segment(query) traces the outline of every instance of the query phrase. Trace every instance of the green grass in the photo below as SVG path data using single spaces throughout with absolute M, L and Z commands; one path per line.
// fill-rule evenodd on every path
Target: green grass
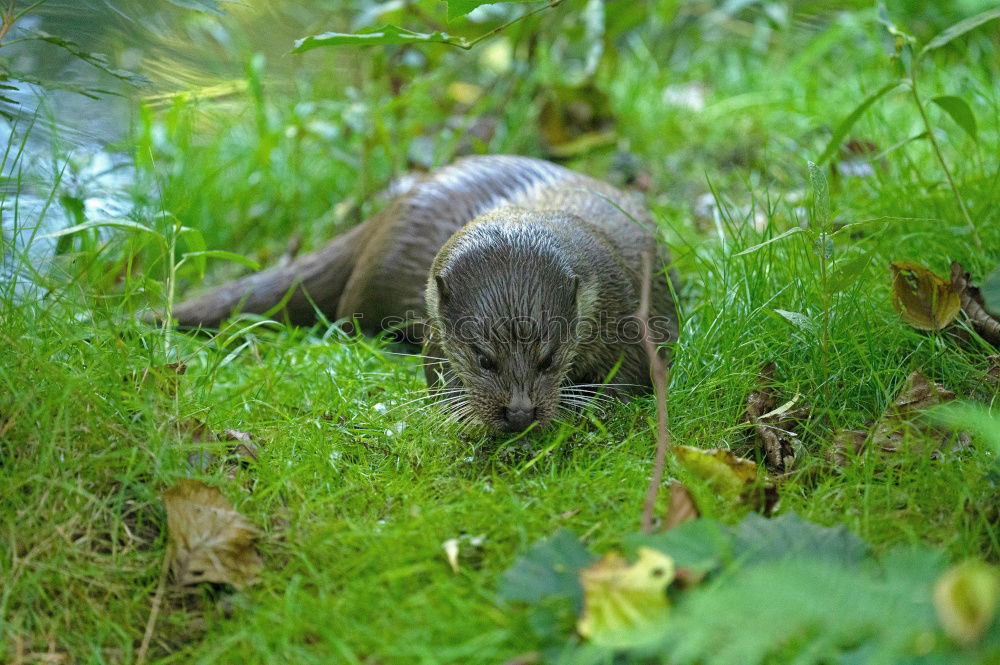
M 216 338 L 171 334 L 134 322 L 134 307 L 153 297 L 169 262 L 156 242 L 129 236 L 98 251 L 96 239 L 67 248 L 51 298 L 21 304 L 8 292 L 0 301 L 0 661 L 51 649 L 75 662 L 132 662 L 143 635 L 165 550 L 165 517 L 159 494 L 179 478 L 192 476 L 218 486 L 261 530 L 264 573 L 250 590 L 225 597 L 168 598 L 156 626 L 149 663 L 498 663 L 539 646 L 523 610 L 496 601 L 498 575 L 534 541 L 564 527 L 585 535 L 593 550 L 609 550 L 637 528 L 652 462 L 654 402 L 644 398 L 511 444 L 450 438 L 432 412 L 393 407 L 421 395 L 419 364 L 376 341 L 348 338 L 329 322 L 307 330 L 239 322 Z M 930 544 L 952 559 L 1000 560 L 996 457 L 980 442 L 960 455 L 935 460 L 925 453 L 871 454 L 837 470 L 823 462 L 834 431 L 878 419 L 909 372 L 917 369 L 968 399 L 993 406 L 1000 394 L 985 377 L 991 351 L 984 343 L 916 332 L 903 324 L 890 305 L 888 262 L 915 259 L 943 275 L 955 259 L 980 279 L 1000 262 L 1000 99 L 996 98 L 1000 56 L 987 28 L 929 57 L 920 73 L 923 95 L 959 94 L 971 103 L 980 126 L 974 142 L 936 108 L 930 108 L 945 155 L 984 241 L 975 249 L 926 140 L 893 150 L 868 178 L 831 178 L 832 209 L 838 223 L 892 217 L 837 236 L 831 264 L 868 256 L 868 265 L 841 292 L 825 287 L 812 234 L 800 233 L 740 257 L 737 253 L 797 225 L 809 206 L 807 160 L 817 158 L 837 121 L 894 75 L 877 39 L 874 11 L 861 9 L 765 30 L 757 12 L 731 33 L 703 16 L 671 16 L 673 2 L 651 3 L 664 20 L 632 26 L 595 76 L 616 118 L 617 148 L 634 153 L 653 182 L 649 198 L 682 279 L 682 336 L 675 348 L 669 399 L 673 440 L 753 454 L 751 433 L 739 420 L 762 363 L 774 360 L 783 396 L 814 407 L 801 435 L 805 453 L 781 487 L 781 508 L 823 524 L 845 524 L 882 552 L 897 544 Z M 440 165 L 450 160 L 461 136 L 442 125 L 460 106 L 443 92 L 451 81 L 474 82 L 485 90 L 472 112 L 494 119 L 499 129 L 481 151 L 542 154 L 536 95 L 561 81 L 559 42 L 544 40 L 529 67 L 523 48 L 531 33 L 556 36 L 562 15 L 552 12 L 509 31 L 516 68 L 496 74 L 472 54 L 433 49 L 422 69 L 404 70 L 413 82 L 392 96 L 385 51 L 312 52 L 295 86 L 250 67 L 247 96 L 220 102 L 177 99 L 170 108 L 140 112 L 131 143 L 142 169 L 137 216 L 146 221 L 163 209 L 203 234 L 208 247 L 231 249 L 266 262 L 279 256 L 293 231 L 310 247 L 385 204 L 375 193 L 418 155 Z M 910 98 L 898 91 L 872 107 L 849 134 L 888 148 L 923 131 Z M 221 463 L 201 467 L 191 453 L 225 453 L 227 442 L 192 442 L 190 421 L 251 432 L 260 446 L 260 461 L 228 478 Z M 974 9 L 960 2 L 941 14 L 901 9 L 897 20 L 926 38 Z M 700 113 L 663 104 L 661 89 L 687 80 L 708 83 L 706 108 Z M 734 522 L 745 512 L 689 479 L 707 515 Z M 614 180 L 613 150 L 600 150 L 572 159 L 572 167 Z M 461 573 L 449 570 L 441 543 L 464 534 L 486 537 L 479 549 L 465 544 Z M 344 60 L 359 66 L 362 89 L 351 91 L 318 72 Z M 719 200 L 719 222 L 695 218 L 695 199 L 711 190 Z M 182 377 L 133 379 L 145 371 L 179 359 L 188 365 Z M 180 293 L 201 283 L 194 266 L 177 271 Z M 210 267 L 211 283 L 244 270 L 227 263 Z M 774 310 L 801 313 L 807 322 L 796 326 Z M 750 208 L 763 214 L 764 231 L 754 230 Z M 822 346 L 824 312 L 828 314 L 829 344 Z M 253 9 L 231 10 L 249 22 Z

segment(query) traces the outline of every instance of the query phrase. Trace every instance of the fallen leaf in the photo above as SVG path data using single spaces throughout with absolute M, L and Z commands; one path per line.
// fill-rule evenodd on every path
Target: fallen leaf
M 951 568 L 940 577 L 934 588 L 934 604 L 939 620 L 948 636 L 963 645 L 972 645 L 978 642 L 995 618 L 1000 600 L 1000 573 L 996 568 L 977 561 L 966 561 Z
M 961 308 L 968 318 L 974 330 L 985 340 L 994 346 L 1000 349 L 1000 321 L 986 310 L 983 297 L 979 289 L 972 284 L 970 274 L 957 262 L 951 262 L 951 278 L 960 298 Z
M 700 512 L 689 490 L 680 482 L 676 480 L 671 480 L 669 486 L 670 496 L 668 509 L 663 521 L 662 531 L 672 529 L 683 523 L 700 517 Z
M 774 361 L 762 365 L 758 380 L 758 388 L 747 396 L 747 409 L 743 420 L 753 425 L 760 446 L 764 452 L 766 465 L 772 471 L 788 471 L 793 466 L 797 450 L 800 446 L 797 434 L 792 430 L 795 424 L 807 418 L 810 412 L 807 408 L 792 409 L 798 400 L 798 396 L 777 407 L 778 391 L 773 381 L 776 368 Z
M 828 454 L 830 461 L 839 466 L 845 466 L 849 455 L 858 455 L 864 452 L 869 446 L 873 446 L 889 454 L 898 451 L 908 439 L 931 438 L 938 442 L 938 447 L 933 454 L 940 455 L 942 447 L 955 440 L 948 452 L 955 452 L 969 445 L 970 437 L 965 432 L 958 432 L 923 421 L 918 418 L 926 410 L 943 403 L 953 401 L 956 397 L 955 393 L 940 385 L 929 380 L 920 371 L 914 371 L 906 379 L 893 402 L 878 421 L 868 424 L 868 430 L 839 430 L 834 434 Z
M 961 302 L 958 290 L 952 282 L 947 282 L 923 266 L 912 262 L 893 262 L 891 266 L 893 277 L 893 304 L 905 322 L 917 329 L 932 331 L 941 330 L 955 320 L 961 308 Z
M 938 431 L 933 426 L 925 424 L 917 424 L 910 422 L 922 412 L 932 407 L 956 399 L 956 394 L 940 385 L 929 380 L 920 371 L 914 371 L 907 378 L 893 403 L 873 429 L 872 444 L 887 452 L 895 452 L 900 448 L 907 434 L 921 433 L 932 434 L 938 438 L 950 438 L 950 433 Z
M 705 481 L 716 491 L 722 494 L 733 495 L 741 493 L 758 479 L 758 468 L 756 462 L 736 456 L 732 451 L 725 449 L 701 449 L 688 446 L 678 445 L 673 448 L 675 455 L 679 462 L 695 475 Z
M 258 532 L 216 488 L 197 480 L 183 479 L 163 494 L 163 501 L 167 512 L 168 532 L 168 560 L 174 584 L 183 586 L 207 583 L 228 584 L 240 589 L 252 580 L 263 566 L 255 547 Z
M 238 442 L 229 448 L 229 454 L 234 455 L 238 458 L 252 462 L 257 462 L 259 453 L 257 447 L 253 442 L 252 436 L 248 433 L 233 429 L 227 429 L 224 433 L 225 440 L 229 441 Z
M 639 547 L 637 561 L 633 565 L 616 553 L 610 552 L 600 561 L 580 571 L 580 582 L 584 592 L 584 611 L 577 624 L 577 631 L 597 645 L 624 648 L 641 644 L 658 633 L 667 617 L 669 608 L 666 589 L 675 576 L 674 562 L 669 556 L 648 547 Z

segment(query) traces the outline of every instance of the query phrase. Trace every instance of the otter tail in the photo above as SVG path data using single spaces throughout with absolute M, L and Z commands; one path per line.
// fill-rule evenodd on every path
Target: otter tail
M 335 238 L 320 250 L 299 257 L 287 265 L 273 267 L 224 284 L 203 295 L 174 305 L 172 314 L 178 325 L 187 328 L 217 328 L 224 319 L 237 312 L 244 312 L 261 314 L 278 308 L 272 315 L 298 325 L 307 325 L 315 322 L 317 310 L 330 318 L 334 318 L 343 288 L 351 274 L 357 257 L 366 240 L 374 218 Z

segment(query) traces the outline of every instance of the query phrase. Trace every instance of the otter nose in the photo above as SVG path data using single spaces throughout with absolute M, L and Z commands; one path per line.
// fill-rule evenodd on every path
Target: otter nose
M 512 431 L 522 431 L 528 428 L 532 423 L 536 421 L 536 409 L 531 407 L 524 408 L 522 407 L 504 407 L 504 419 L 506 423 Z

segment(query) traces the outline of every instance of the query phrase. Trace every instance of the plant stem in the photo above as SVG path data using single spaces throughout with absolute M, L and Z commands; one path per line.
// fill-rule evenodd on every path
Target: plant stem
M 493 36 L 511 26 L 534 15 L 557 6 L 563 1 L 561 0 L 549 0 L 548 4 L 511 20 L 464 44 L 455 44 L 466 50 L 469 50 L 479 43 Z
M 642 257 L 643 277 L 639 311 L 637 317 L 643 328 L 644 344 L 650 367 L 655 392 L 657 415 L 657 442 L 653 470 L 644 503 L 642 518 L 642 530 L 647 533 L 651 531 L 655 503 L 662 480 L 665 463 L 666 454 L 670 446 L 667 404 L 667 368 L 658 352 L 656 343 L 650 334 L 649 325 L 649 316 L 652 280 L 652 252 L 645 252 Z
M 944 158 L 938 142 L 934 134 L 933 127 L 928 118 L 917 88 L 916 76 L 911 73 L 909 83 L 913 98 L 923 122 L 934 152 L 944 172 L 955 199 L 966 222 L 971 229 L 973 240 L 977 249 L 982 249 L 982 243 L 976 226 L 970 215 Z M 913 71 L 917 70 L 917 63 L 913 64 Z

